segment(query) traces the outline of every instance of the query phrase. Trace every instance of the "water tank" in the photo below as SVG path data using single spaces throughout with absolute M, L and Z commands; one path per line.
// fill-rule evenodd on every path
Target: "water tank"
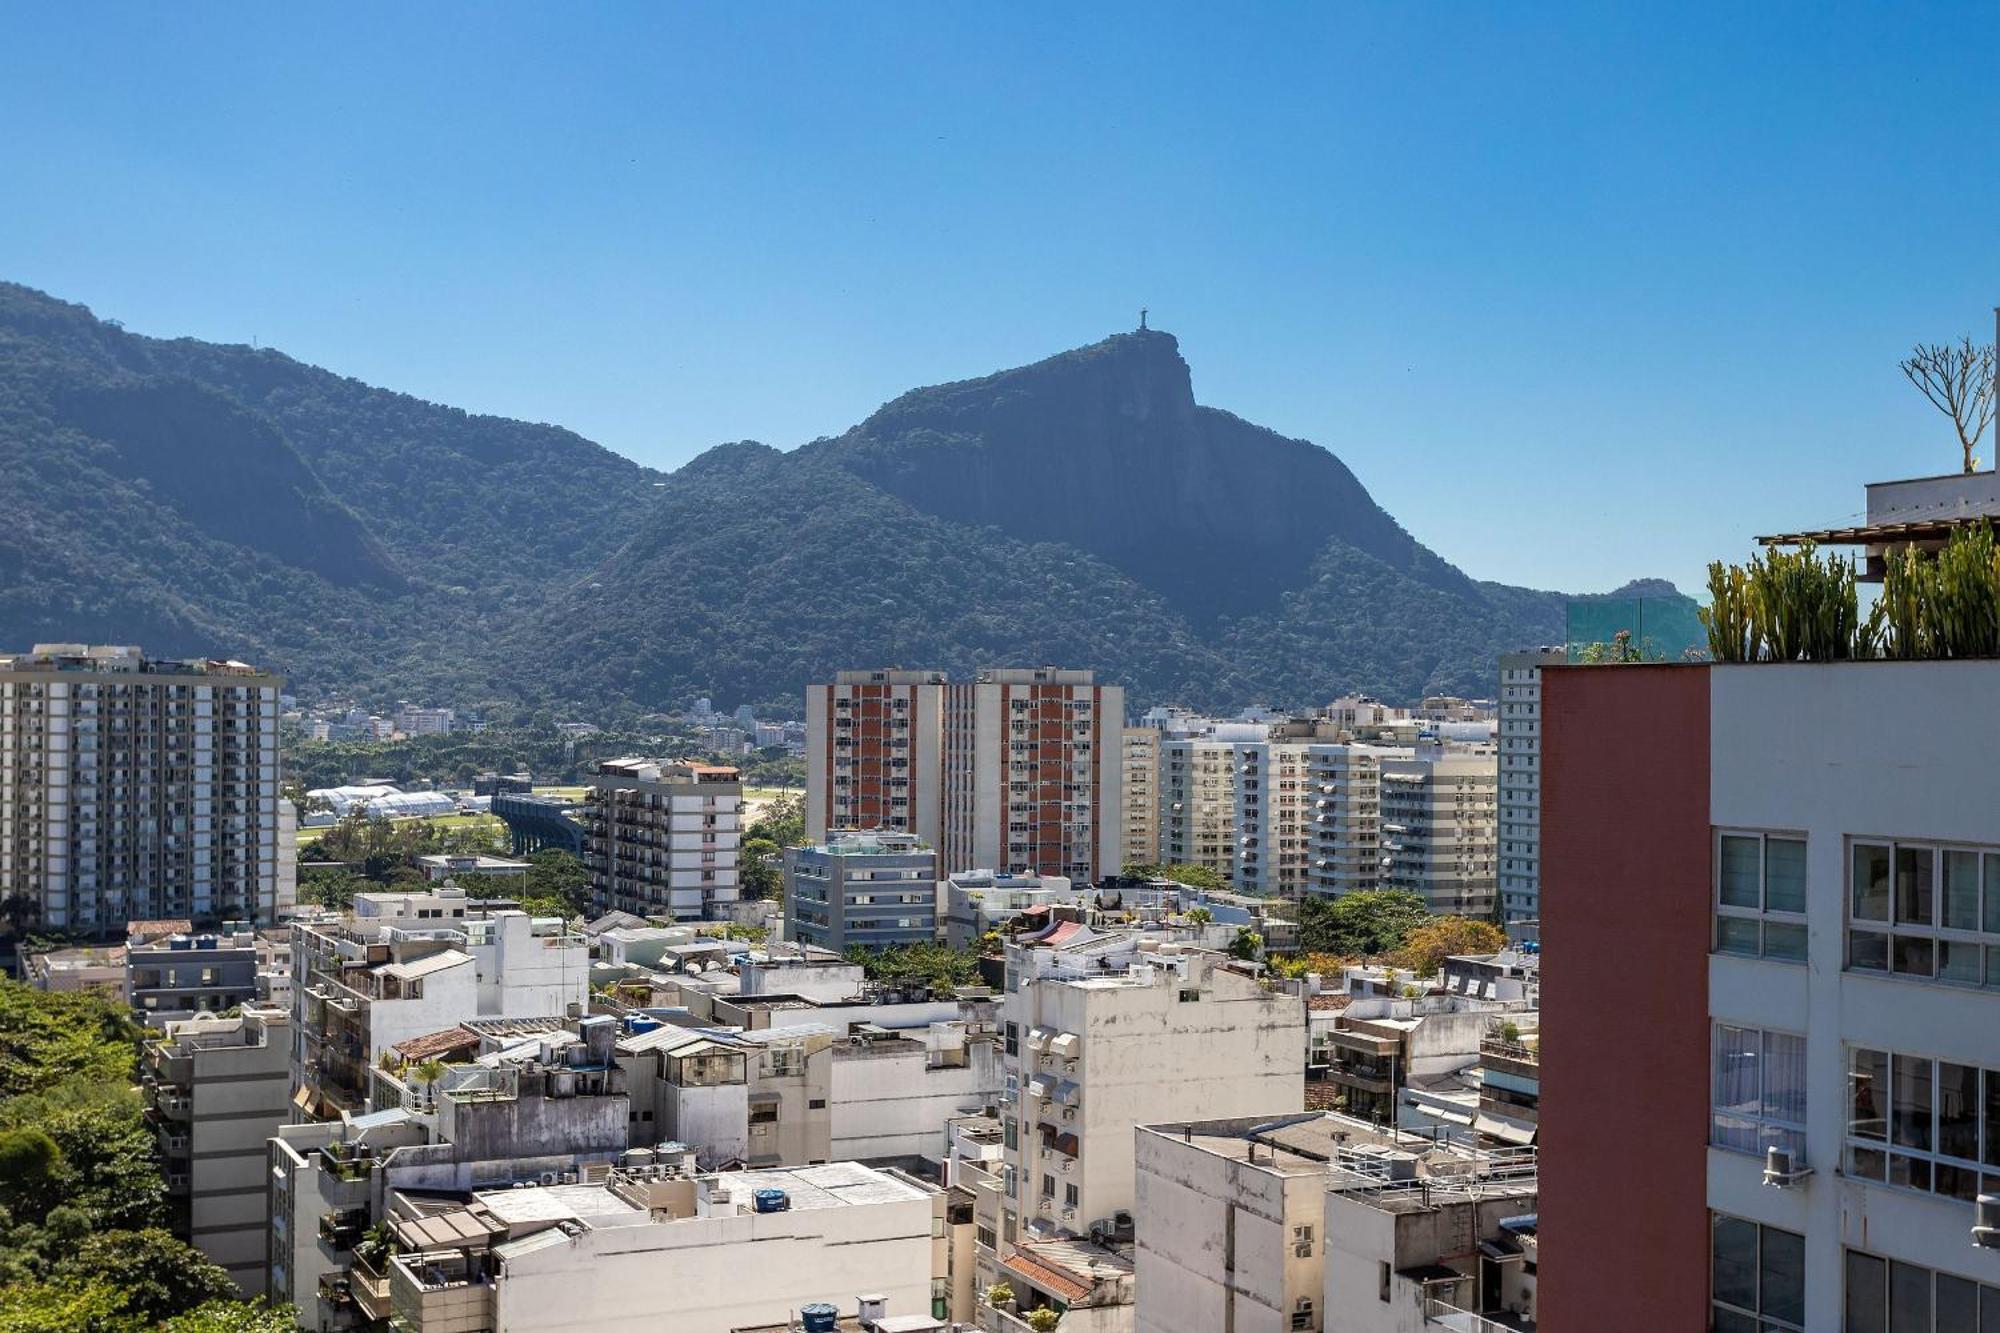
M 664 1025 L 660 1020 L 640 1015 L 630 1015 L 625 1020 L 625 1027 L 628 1034 L 636 1035 L 646 1033 L 658 1029 Z
M 653 1149 L 640 1147 L 627 1149 L 621 1155 L 620 1164 L 623 1169 L 633 1169 L 652 1166 L 657 1158 Z
M 819 1302 L 802 1306 L 799 1311 L 802 1329 L 807 1333 L 834 1333 L 837 1327 L 838 1317 L 838 1308 L 831 1303 Z
M 789 1203 L 786 1191 L 774 1188 L 761 1188 L 753 1191 L 753 1210 L 759 1213 L 774 1213 L 788 1210 Z

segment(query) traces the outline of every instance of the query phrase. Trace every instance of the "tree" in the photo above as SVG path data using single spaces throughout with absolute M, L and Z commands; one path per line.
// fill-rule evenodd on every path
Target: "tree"
M 1391 959 L 1394 965 L 1408 970 L 1421 977 L 1430 977 L 1438 971 L 1448 956 L 1470 954 L 1484 955 L 1497 952 L 1506 946 L 1507 940 L 1504 932 L 1489 922 L 1474 918 L 1454 916 L 1437 916 L 1413 929 Z
M 1261 957 L 1266 942 L 1261 934 L 1247 927 L 1241 927 L 1226 949 L 1229 956 L 1240 961 L 1253 962 Z
M 1399 890 L 1366 890 L 1331 898 L 1310 894 L 1298 904 L 1301 950 L 1349 956 L 1374 956 L 1400 948 L 1411 931 L 1431 918 L 1421 896 Z
M 44 1216 L 57 1197 L 64 1161 L 61 1148 L 51 1136 L 39 1127 L 27 1126 L 0 1132 L 0 1202 L 13 1217 Z
M 411 1069 L 409 1077 L 410 1082 L 423 1089 L 425 1102 L 435 1105 L 435 1087 L 446 1075 L 447 1067 L 443 1061 L 434 1057 L 420 1062 Z
M 745 839 L 740 846 L 738 856 L 739 876 L 744 896 L 764 900 L 775 900 L 781 897 L 783 882 L 779 859 L 780 846 L 769 838 L 753 836 Z
M 1154 879 L 1167 879 L 1193 888 L 1210 891 L 1222 891 L 1228 888 L 1226 881 L 1216 872 L 1208 867 L 1192 863 L 1157 864 L 1133 863 L 1123 867 L 1123 873 L 1130 877 Z
M 161 1333 L 294 1333 L 297 1324 L 296 1313 L 291 1307 L 272 1307 L 258 1303 L 234 1301 L 215 1301 L 203 1305 L 188 1313 L 173 1317 L 161 1325 Z
M 784 792 L 772 800 L 758 819 L 745 830 L 746 838 L 767 840 L 780 848 L 804 845 L 805 841 L 805 817 L 803 792 Z
M 1968 336 L 1958 344 L 1918 345 L 1900 367 L 1906 376 L 1931 403 L 1952 420 L 1961 444 L 1964 473 L 1972 473 L 1978 464 L 1974 448 L 1993 418 L 1995 398 L 1995 347 L 1976 346 Z
M 1053 1308 L 1044 1306 L 1031 1310 L 1026 1316 L 1026 1321 L 1034 1333 L 1053 1333 L 1062 1318 L 1060 1312 Z
M 121 1294 L 126 1310 L 148 1321 L 160 1321 L 192 1310 L 208 1302 L 231 1299 L 238 1290 L 227 1272 L 162 1228 L 133 1231 L 109 1231 L 92 1236 L 59 1265 L 59 1274 L 84 1283 L 103 1283 Z
M 1186 920 L 1192 925 L 1200 927 L 1210 924 L 1213 920 L 1213 913 L 1204 906 L 1197 906 L 1186 912 Z

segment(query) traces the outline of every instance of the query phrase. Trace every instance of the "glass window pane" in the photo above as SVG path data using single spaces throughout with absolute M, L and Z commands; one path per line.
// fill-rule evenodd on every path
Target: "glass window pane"
M 1760 954 L 1760 922 L 1755 918 L 1724 916 L 1716 917 L 1716 948 L 1717 952 L 1755 957 Z
M 1935 956 L 1935 943 L 1930 937 L 1903 935 L 1894 936 L 1892 948 L 1893 970 L 1898 974 L 1922 977 L 1934 976 Z
M 1980 858 L 1978 853 L 1963 851 L 1946 851 L 1944 857 L 1943 925 L 1955 929 L 1980 930 Z
M 1890 1265 L 1890 1333 L 1933 1333 L 1931 1318 L 1931 1269 L 1893 1261 Z
M 1848 967 L 1857 970 L 1886 971 L 1888 966 L 1888 936 L 1855 930 L 1850 933 L 1849 940 Z
M 1718 883 L 1719 901 L 1725 905 L 1761 909 L 1762 905 L 1759 882 L 1759 839 L 1753 836 L 1725 835 L 1720 838 L 1719 872 Z
M 1984 978 L 1983 957 L 1984 950 L 1981 945 L 1960 941 L 1940 940 L 1938 944 L 1937 963 L 1937 976 L 1941 979 L 1973 985 L 1981 984 Z
M 1882 1051 L 1856 1047 L 1850 1053 L 1850 1101 L 1848 1131 L 1850 1137 L 1879 1141 L 1886 1138 L 1887 1126 L 1888 1055 Z
M 1851 917 L 1856 920 L 1887 921 L 1889 917 L 1889 847 L 1881 845 L 1857 843 L 1852 847 Z
M 1941 1162 L 1934 1164 L 1932 1187 L 1935 1193 L 1971 1202 L 1979 1193 L 1979 1172 L 1973 1167 L 1960 1167 Z
M 1982 1286 L 1980 1292 L 1980 1321 L 1977 1327 L 1980 1333 L 2000 1333 L 2000 1288 Z
M 1983 920 L 1984 928 L 1988 933 L 2000 933 L 2000 854 L 1988 853 L 1983 857 L 1985 890 L 1984 895 Z
M 1882 1259 L 1848 1250 L 1845 1257 L 1845 1333 L 1886 1333 L 1887 1284 L 1886 1263 Z
M 1763 957 L 1787 961 L 1805 961 L 1807 957 L 1807 927 L 1802 924 L 1765 921 Z M 1978 953 L 1975 946 L 1973 952 Z
M 1933 877 L 1935 848 L 1898 845 L 1895 850 L 1896 880 L 1896 919 L 1900 924 L 1935 925 L 1935 909 Z
M 1806 1118 L 1806 1060 L 1805 1041 L 1802 1036 L 1783 1033 L 1765 1033 L 1762 1072 L 1762 1112 L 1765 1117 L 1791 1124 L 1803 1125 Z
M 1768 837 L 1765 842 L 1766 883 L 1765 910 L 1803 913 L 1806 907 L 1805 842 L 1799 839 Z
M 1928 1150 L 1932 1147 L 1933 1089 L 1933 1061 L 1898 1054 L 1893 1057 L 1892 1076 L 1892 1142 L 1899 1146 Z
M 1927 1159 L 1895 1154 L 1890 1154 L 1888 1183 L 1894 1186 L 1928 1192 L 1932 1186 L 1931 1162 Z
M 1760 1315 L 1798 1325 L 1803 1323 L 1805 1273 L 1804 1240 L 1801 1235 L 1771 1227 L 1763 1227 L 1761 1234 L 1759 1277 Z
M 1880 1182 L 1886 1179 L 1887 1162 L 1885 1154 L 1878 1149 L 1854 1147 L 1849 1150 L 1849 1161 L 1846 1173 L 1854 1178 Z
M 1714 1308 L 1711 1324 L 1711 1333 L 1760 1333 L 1757 1321 L 1753 1316 L 1718 1306 Z
M 1984 1117 L 1987 1128 L 1984 1162 L 1992 1166 L 2000 1166 L 2000 1071 L 1988 1070 L 1984 1072 Z
M 1992 987 L 2000 987 L 2000 946 L 1988 946 L 1986 953 L 1987 964 L 1986 968 L 1985 985 Z
M 1757 1225 L 1745 1220 L 1718 1215 L 1714 1218 L 1712 1234 L 1712 1294 L 1714 1299 L 1751 1311 L 1757 1309 Z
M 1940 1154 L 1968 1161 L 1979 1161 L 1979 1113 L 1981 1104 L 1979 1070 L 1973 1067 L 1939 1061 L 1937 1068 L 1937 1150 Z

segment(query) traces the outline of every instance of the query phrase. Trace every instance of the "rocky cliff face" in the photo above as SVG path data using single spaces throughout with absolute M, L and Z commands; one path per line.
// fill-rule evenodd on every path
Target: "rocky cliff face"
M 1195 401 L 1190 371 L 1171 333 L 1143 330 L 980 379 L 915 391 L 891 402 L 845 436 L 818 446 L 865 478 L 923 511 L 956 522 L 991 527 L 1025 541 L 1062 541 L 1098 556 L 1203 621 L 1269 609 L 1303 581 L 1308 564 L 1335 538 L 1400 570 L 1420 565 L 1420 549 L 1335 456 L 1306 441 L 1292 440 Z

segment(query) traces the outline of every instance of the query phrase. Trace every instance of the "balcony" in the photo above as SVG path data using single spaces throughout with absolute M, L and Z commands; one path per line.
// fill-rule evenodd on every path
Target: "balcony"
M 1425 1327 L 1449 1330 L 1453 1333 L 1534 1333 L 1535 1321 L 1507 1311 L 1484 1315 L 1463 1310 L 1435 1298 L 1425 1300 Z
M 350 1248 L 365 1234 L 368 1224 L 368 1212 L 362 1208 L 343 1208 L 322 1213 L 319 1222 L 319 1234 L 321 1239 L 340 1249 Z

